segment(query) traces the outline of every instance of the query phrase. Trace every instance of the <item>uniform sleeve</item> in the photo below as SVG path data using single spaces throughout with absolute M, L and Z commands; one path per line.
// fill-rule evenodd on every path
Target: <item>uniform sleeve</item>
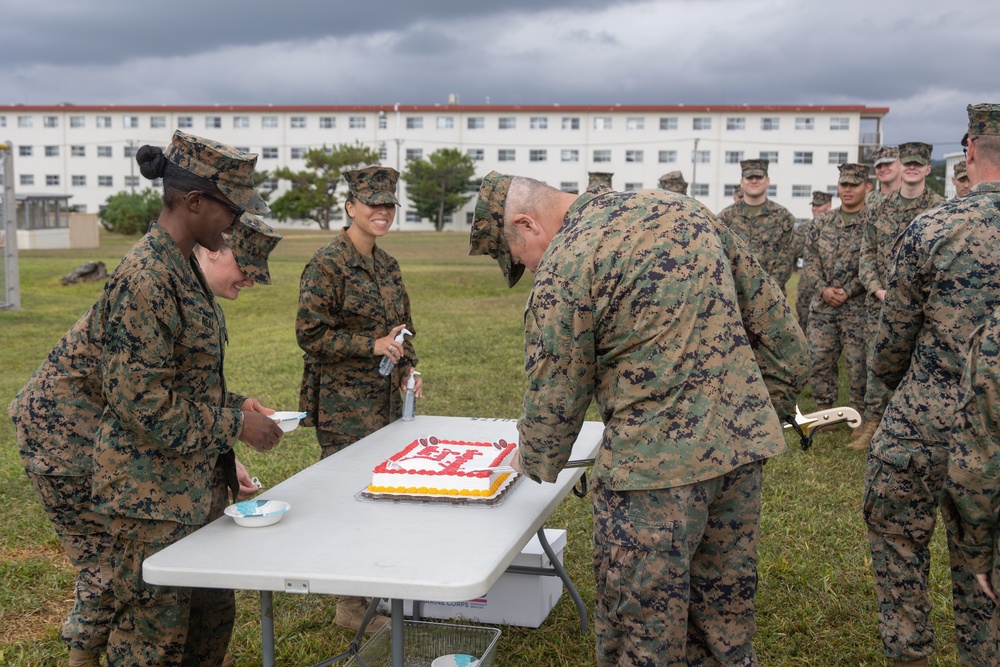
M 296 320 L 296 338 L 300 348 L 313 358 L 327 362 L 335 362 L 347 357 L 372 356 L 375 338 L 346 331 L 339 321 L 344 299 L 343 280 L 336 269 L 315 258 L 306 265 L 301 277 L 298 309 Z
M 880 206 L 876 205 L 866 207 L 858 214 L 858 223 L 864 228 L 859 261 L 859 278 L 866 291 L 870 295 L 883 288 L 877 269 L 877 260 L 876 256 L 877 248 L 874 225 L 876 213 Z
M 525 367 L 528 383 L 518 427 L 520 439 L 519 448 L 522 468 L 526 475 L 536 481 L 554 482 L 568 459 L 593 397 L 596 369 L 594 318 L 589 293 L 582 285 L 549 272 L 536 275 L 525 313 Z
M 822 218 L 815 221 L 808 233 L 804 234 L 803 265 L 799 285 L 805 284 L 810 286 L 810 290 L 813 294 L 820 293 L 826 288 L 830 286 L 827 282 L 823 267 L 823 258 L 816 246 L 816 241 L 821 229 Z
M 140 279 L 132 283 L 124 279 L 109 302 L 107 322 L 102 353 L 103 393 L 108 408 L 126 429 L 176 454 L 204 451 L 225 452 L 235 444 L 242 426 L 242 415 L 239 410 L 192 400 L 177 391 L 176 366 L 186 349 L 193 350 L 204 344 L 209 351 L 183 359 L 186 364 L 205 364 L 209 372 L 213 371 L 222 348 L 211 351 L 211 341 L 216 335 L 214 322 L 205 322 L 198 313 L 187 313 L 188 320 L 183 322 L 174 293 L 153 281 Z
M 784 286 L 787 282 L 791 275 L 796 258 L 794 250 L 794 217 L 789 211 L 783 211 L 779 218 L 779 223 L 782 230 L 779 241 L 780 246 L 784 251 L 777 254 L 768 273 L 775 279 L 779 286 Z

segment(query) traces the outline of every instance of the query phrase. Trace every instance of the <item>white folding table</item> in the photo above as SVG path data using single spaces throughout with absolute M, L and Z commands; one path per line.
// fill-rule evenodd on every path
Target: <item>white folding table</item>
M 142 575 L 151 584 L 253 590 L 261 593 L 263 666 L 274 665 L 274 642 L 271 591 L 390 598 L 393 666 L 403 666 L 403 599 L 451 602 L 471 599 L 487 592 L 582 476 L 584 468 L 564 469 L 555 484 L 537 484 L 527 478 L 519 480 L 497 504 L 490 506 L 370 499 L 361 497 L 375 465 L 418 437 L 476 441 L 517 441 L 516 420 L 420 416 L 409 422 L 398 420 L 262 493 L 259 497 L 287 501 L 292 507 L 279 523 L 263 528 L 238 527 L 229 516 L 219 519 L 145 560 Z M 585 422 L 573 449 L 572 459 L 594 458 L 604 429 L 599 422 Z

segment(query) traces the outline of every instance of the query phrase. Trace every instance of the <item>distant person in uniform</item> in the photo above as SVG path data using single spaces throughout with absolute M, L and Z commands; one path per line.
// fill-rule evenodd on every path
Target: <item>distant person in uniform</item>
M 899 160 L 899 150 L 897 146 L 880 146 L 873 151 L 872 158 L 876 179 L 879 183 L 878 188 L 869 193 L 867 197 L 867 204 L 872 205 L 883 199 L 889 194 L 899 189 L 902 183 L 901 176 L 902 165 Z
M 967 164 L 966 160 L 962 160 L 954 164 L 953 170 L 952 183 L 956 190 L 955 198 L 964 196 L 971 191 L 972 185 L 967 172 Z
M 604 185 L 609 188 L 612 187 L 612 181 L 613 173 L 605 172 L 588 172 L 588 188 L 597 185 Z
M 804 265 L 806 243 L 810 232 L 814 226 L 813 222 L 821 214 L 830 210 L 832 203 L 832 195 L 823 191 L 813 191 L 811 201 L 812 219 L 799 221 L 796 226 L 793 238 L 796 260 L 802 259 Z M 809 305 L 813 297 L 814 285 L 809 284 L 804 271 L 800 271 L 795 303 L 796 311 L 796 316 L 804 333 L 808 333 L 807 328 L 809 316 Z
M 526 268 L 535 274 L 525 313 L 525 367 L 529 382 L 519 423 L 519 457 L 514 463 L 533 481 L 553 482 L 565 464 L 593 398 L 606 428 L 594 469 L 594 504 L 597 666 L 705 664 L 754 665 L 754 600 L 763 461 L 785 450 L 780 416 L 794 415 L 795 398 L 808 372 L 807 348 L 778 285 L 763 271 L 743 242 L 698 202 L 649 190 L 622 193 L 597 185 L 577 197 L 534 180 L 491 172 L 482 182 L 471 234 L 470 254 L 488 254 L 497 260 L 509 286 L 513 286 Z
M 678 193 L 687 196 L 688 184 L 679 170 L 674 170 L 662 175 L 659 180 L 659 188 L 665 190 Z
M 832 206 L 832 196 L 830 193 L 822 191 L 813 191 L 812 193 L 811 206 L 812 218 L 815 219 L 821 214 L 831 210 Z
M 741 185 L 736 185 L 734 188 L 732 197 L 734 203 L 741 201 L 743 198 L 743 191 Z
M 743 192 L 743 200 L 735 203 L 719 213 L 719 220 L 742 238 L 767 273 L 784 289 L 785 284 L 790 276 L 796 259 L 793 241 L 795 218 L 787 209 L 768 199 L 767 192 L 770 182 L 768 175 L 768 161 L 759 159 L 741 160 L 742 179 L 740 184 Z

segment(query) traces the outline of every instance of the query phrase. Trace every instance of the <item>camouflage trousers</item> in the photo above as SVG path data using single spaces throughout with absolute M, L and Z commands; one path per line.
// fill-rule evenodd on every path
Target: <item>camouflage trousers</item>
M 222 665 L 235 621 L 235 596 L 233 590 L 161 586 L 146 583 L 142 576 L 142 564 L 144 560 L 196 530 L 200 526 L 116 516 L 110 519 L 109 530 L 113 538 L 112 566 L 114 571 L 112 584 L 116 602 L 115 619 L 109 638 L 106 656 L 108 667 L 193 667 Z M 228 491 L 220 471 L 213 478 L 213 505 L 209 521 L 220 516 L 228 500 Z
M 661 667 L 669 665 L 715 666 L 754 666 L 758 664 L 751 642 L 756 630 L 753 606 L 757 580 L 756 560 L 761 502 L 762 462 L 745 465 L 718 478 L 679 487 L 652 491 L 612 491 L 597 481 L 592 492 L 595 524 L 594 565 L 596 580 L 596 650 L 598 667 Z
M 796 317 L 803 332 L 806 332 L 808 323 L 810 317 L 809 306 L 815 291 L 814 281 L 807 279 L 805 275 L 800 271 L 795 306 Z
M 874 343 L 878 328 L 881 311 L 881 301 L 870 295 L 866 302 L 866 333 L 867 337 L 866 354 L 867 381 L 865 391 L 863 422 L 879 421 L 884 413 L 892 392 L 880 379 L 871 372 L 875 351 Z
M 328 431 L 316 429 L 317 440 L 321 450 L 320 461 L 338 452 L 357 441 L 359 438 L 354 437 Z
M 106 518 L 90 509 L 91 487 L 91 476 L 44 475 L 26 470 L 29 479 L 58 536 L 66 554 L 76 571 L 74 604 L 63 625 L 61 636 L 68 646 L 92 653 L 104 653 L 114 610 L 114 604 L 111 588 L 111 539 L 106 529 Z
M 849 395 L 850 405 L 859 408 L 864 405 L 867 370 L 867 341 L 865 337 L 865 314 L 863 310 L 855 309 L 836 313 L 810 312 L 807 336 L 812 356 L 812 372 L 809 381 L 815 401 L 819 404 L 836 404 L 838 399 L 839 359 L 843 351 L 849 379 Z
M 934 649 L 934 632 L 929 621 L 931 610 L 928 583 L 931 559 L 929 545 L 935 526 L 937 509 L 947 471 L 948 443 L 897 439 L 880 429 L 875 435 L 867 464 L 863 511 L 872 555 L 879 605 L 879 628 L 886 654 L 889 658 L 910 661 L 932 654 Z M 956 635 L 959 656 L 963 665 L 985 666 L 998 664 L 996 630 L 1000 611 L 978 586 L 973 571 L 950 534 L 948 538 Z

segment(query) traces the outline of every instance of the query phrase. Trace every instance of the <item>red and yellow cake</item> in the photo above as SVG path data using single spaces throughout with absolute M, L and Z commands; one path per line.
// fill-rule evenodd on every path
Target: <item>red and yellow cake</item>
M 509 466 L 516 451 L 516 443 L 508 443 L 502 440 L 496 443 L 446 440 L 432 436 L 415 440 L 395 454 L 375 467 L 366 493 L 373 496 L 436 500 L 464 500 L 474 502 L 490 502 L 500 497 L 518 477 L 517 473 L 494 470 L 499 466 Z

